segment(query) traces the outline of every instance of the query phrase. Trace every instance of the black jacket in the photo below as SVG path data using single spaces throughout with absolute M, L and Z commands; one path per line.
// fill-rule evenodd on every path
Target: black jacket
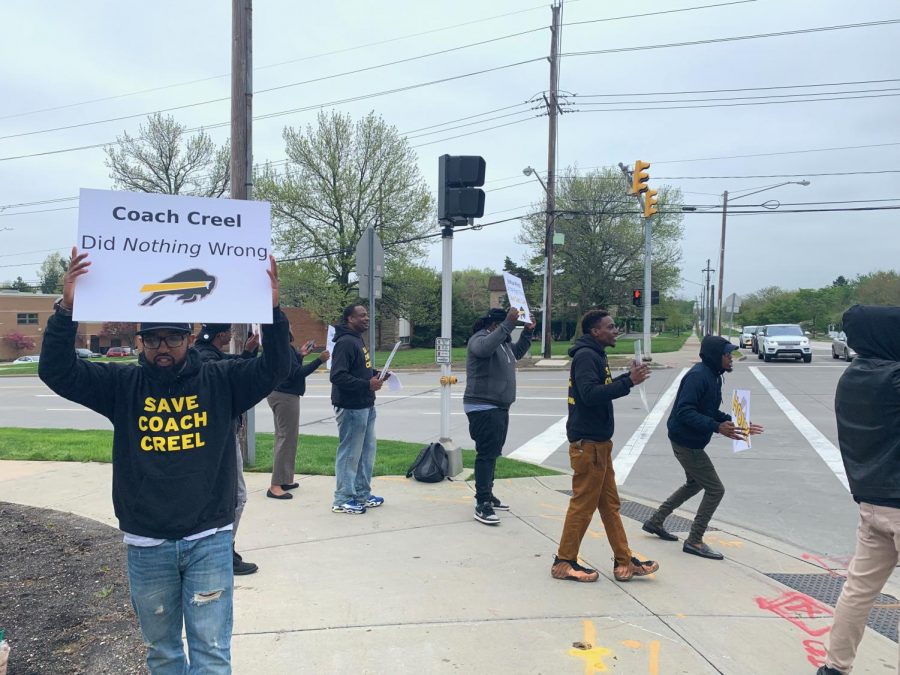
M 251 351 L 245 350 L 240 354 L 237 355 L 224 353 L 210 342 L 203 340 L 196 340 L 193 347 L 200 355 L 202 362 L 235 359 L 249 359 L 254 358 L 258 355 L 258 350 Z
M 721 423 L 731 419 L 730 415 L 718 410 L 722 402 L 722 358 L 728 341 L 722 337 L 709 335 L 703 338 L 701 345 L 701 363 L 695 364 L 684 377 L 679 386 L 674 405 L 667 422 L 668 436 L 670 440 L 684 447 L 695 449 L 704 449 L 709 443 L 713 434 L 717 432 Z
M 369 352 L 360 335 L 344 325 L 338 325 L 335 329 L 334 345 L 332 353 L 332 363 L 330 378 L 332 385 L 331 400 L 334 407 L 352 409 L 362 409 L 374 406 L 375 400 L 375 392 L 370 390 L 370 380 L 375 374 Z
M 629 394 L 633 384 L 628 373 L 612 378 L 605 351 L 592 337 L 582 335 L 568 351 L 572 358 L 568 391 L 568 410 L 569 414 L 566 426 L 568 441 L 573 442 L 580 440 L 609 441 L 612 437 L 614 430 L 614 418 L 612 400 Z
M 292 361 L 290 374 L 287 379 L 275 388 L 275 391 L 300 396 L 305 395 L 306 385 L 306 378 L 318 369 L 324 362 L 316 356 L 310 363 L 304 366 L 303 361 L 304 357 L 299 354 L 296 349 L 292 348 Z
M 225 526 L 234 521 L 236 498 L 236 464 L 234 418 L 260 401 L 288 374 L 290 366 L 288 322 L 280 310 L 274 310 L 274 325 L 262 326 L 267 348 L 261 359 L 230 359 L 204 364 L 195 349 L 188 350 L 186 360 L 177 372 L 156 368 L 140 357 L 138 366 L 90 362 L 77 358 L 74 351 L 77 323 L 59 313 L 50 317 L 44 336 L 38 374 L 51 390 L 108 418 L 113 423 L 113 502 L 120 529 L 131 534 L 155 538 L 177 539 L 209 529 Z
M 851 492 L 857 500 L 900 508 L 900 307 L 854 305 L 843 315 L 843 326 L 849 345 L 858 354 L 840 378 L 835 395 L 835 406 L 839 445 Z

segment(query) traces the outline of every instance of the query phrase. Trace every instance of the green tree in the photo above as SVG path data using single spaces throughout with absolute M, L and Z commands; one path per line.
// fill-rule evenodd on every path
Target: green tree
M 105 147 L 106 163 L 115 188 L 129 191 L 210 197 L 221 197 L 228 191 L 230 183 L 230 148 L 228 143 L 218 148 L 203 130 L 188 137 L 186 127 L 175 121 L 173 117 L 156 113 L 149 116 L 146 126 L 140 126 L 138 136 L 132 137 L 127 132 L 117 138 L 117 143 Z
M 14 281 L 5 283 L 4 287 L 8 289 L 25 293 L 31 293 L 35 290 L 27 283 L 23 280 L 21 276 L 18 276 Z
M 54 252 L 47 256 L 41 265 L 39 273 L 40 292 L 47 294 L 61 293 L 63 278 L 68 268 L 69 260 L 58 253 Z
M 856 295 L 859 303 L 874 305 L 900 305 L 900 275 L 894 271 L 878 271 L 867 275 L 860 276 L 857 281 Z
M 581 175 L 571 167 L 558 183 L 556 211 L 568 212 L 567 217 L 557 216 L 554 229 L 565 234 L 565 244 L 554 248 L 553 310 L 556 315 L 574 310 L 576 316 L 588 308 L 619 306 L 631 314 L 630 291 L 643 286 L 644 250 L 643 222 L 636 200 L 626 194 L 627 188 L 620 172 L 608 168 Z M 681 196 L 677 189 L 661 186 L 659 193 L 659 214 L 652 219 L 652 264 L 653 288 L 664 293 L 679 285 L 680 242 L 682 234 L 680 206 Z M 524 222 L 519 241 L 531 246 L 535 256 L 542 256 L 544 248 L 545 220 L 542 207 Z
M 315 126 L 309 125 L 305 131 L 286 128 L 283 134 L 288 162 L 282 174 L 268 164 L 258 173 L 255 182 L 254 198 L 272 202 L 273 242 L 285 257 L 309 257 L 316 260 L 334 293 L 345 303 L 356 297 L 355 252 L 359 239 L 370 225 L 374 226 L 384 245 L 387 266 L 397 263 L 412 264 L 424 255 L 423 236 L 433 228 L 432 196 L 418 170 L 417 158 L 407 142 L 398 132 L 373 113 L 354 123 L 348 114 L 321 112 Z

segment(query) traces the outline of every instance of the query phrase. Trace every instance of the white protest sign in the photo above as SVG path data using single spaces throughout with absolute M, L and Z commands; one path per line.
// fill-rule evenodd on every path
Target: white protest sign
M 503 274 L 506 290 L 506 294 L 511 307 L 514 307 L 519 310 L 519 320 L 527 324 L 533 323 L 521 279 L 509 273 L 505 272 Z
M 219 323 L 272 323 L 271 287 L 267 272 L 271 247 L 270 230 L 270 205 L 265 202 L 81 189 L 76 247 L 92 262 L 89 273 L 78 280 L 74 312 L 76 321 L 165 321 Z
M 401 344 L 401 341 L 397 341 L 394 346 L 387 359 L 383 367 L 380 372 L 379 379 L 383 381 L 390 371 L 389 372 L 389 368 L 393 360 L 393 359 Z
M 751 395 L 750 390 L 740 389 L 735 389 L 732 395 L 732 416 L 735 426 L 743 430 L 746 436 L 746 440 L 733 440 L 733 452 L 740 452 L 751 448 L 751 444 L 749 432 L 750 422 L 750 401 Z
M 335 326 L 329 325 L 328 327 L 326 341 L 326 349 L 329 353 L 329 358 L 326 363 L 326 369 L 331 370 L 333 354 L 334 353 L 335 331 Z
M 642 341 L 639 339 L 634 342 L 634 363 L 639 366 L 642 364 Z M 643 406 L 648 413 L 650 411 L 645 388 L 641 385 L 638 385 L 638 390 L 640 394 Z

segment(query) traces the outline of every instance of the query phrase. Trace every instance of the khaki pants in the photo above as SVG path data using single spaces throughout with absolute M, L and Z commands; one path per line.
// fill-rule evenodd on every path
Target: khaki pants
M 273 413 L 275 432 L 275 440 L 273 452 L 273 465 L 271 485 L 281 485 L 293 483 L 298 444 L 299 426 L 299 395 L 275 391 L 267 397 L 267 401 Z
M 612 441 L 600 442 L 584 440 L 569 444 L 570 464 L 574 472 L 572 480 L 572 495 L 566 516 L 558 554 L 559 559 L 576 560 L 581 542 L 592 520 L 594 509 L 599 511 L 617 565 L 627 564 L 632 558 L 620 514 L 620 503 L 611 456 Z
M 847 578 L 837 604 L 827 650 L 826 665 L 843 673 L 849 673 L 859 644 L 865 631 L 867 619 L 877 597 L 897 565 L 900 548 L 900 509 L 859 503 L 860 518 L 858 527 L 856 552 L 849 566 Z

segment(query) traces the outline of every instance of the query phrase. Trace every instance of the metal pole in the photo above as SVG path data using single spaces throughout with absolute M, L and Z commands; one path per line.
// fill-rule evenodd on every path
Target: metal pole
M 375 331 L 376 318 L 375 295 L 375 233 L 374 226 L 370 225 L 367 229 L 366 234 L 369 246 L 369 254 L 367 263 L 367 267 L 369 276 L 368 295 L 369 315 L 370 320 L 368 332 L 368 342 L 371 362 L 374 368 L 375 362 L 375 352 L 376 348 Z
M 252 198 L 252 0 L 232 0 L 232 57 L 231 98 L 231 198 L 247 200 Z M 252 408 L 245 413 L 239 436 L 243 458 L 251 465 L 255 463 L 255 410 Z M 250 326 L 240 324 L 238 331 L 242 342 L 246 340 Z
M 551 330 L 552 316 L 553 248 L 553 233 L 555 206 L 555 192 L 556 182 L 555 178 L 558 102 L 558 77 L 560 21 L 560 4 L 553 4 L 552 10 L 550 69 L 550 83 L 548 107 L 549 127 L 548 152 L 547 199 L 545 239 L 545 255 L 547 263 L 546 277 L 546 301 L 544 313 L 543 340 L 544 344 L 543 357 L 549 359 L 552 354 L 552 334 Z
M 715 313 L 716 309 L 714 299 L 716 295 L 715 284 L 713 284 L 710 289 L 710 295 L 709 299 L 710 313 L 709 327 L 708 334 L 713 334 L 713 330 L 715 323 Z
M 644 360 L 652 361 L 651 334 L 652 284 L 652 276 L 651 272 L 652 254 L 652 233 L 651 222 L 652 218 L 644 218 L 644 225 L 645 249 L 644 273 L 644 289 L 642 294 L 643 304 L 643 338 Z
M 717 307 L 717 327 L 716 334 L 721 336 L 722 314 L 722 306 L 724 267 L 726 224 L 728 200 L 728 191 L 723 192 L 723 203 L 720 246 L 719 271 L 718 282 Z
M 544 262 L 544 267 L 542 299 L 542 320 L 541 343 L 541 347 L 540 352 L 543 357 L 545 351 L 547 332 L 542 328 L 547 325 L 546 319 L 547 317 L 547 276 L 548 266 L 546 256 Z
M 440 442 L 448 453 L 449 465 L 448 473 L 452 476 L 461 473 L 463 469 L 461 449 L 454 446 L 450 436 L 452 363 L 441 363 L 441 415 Z M 453 229 L 452 224 L 442 224 L 442 287 L 441 310 L 441 337 L 452 339 L 452 257 Z

